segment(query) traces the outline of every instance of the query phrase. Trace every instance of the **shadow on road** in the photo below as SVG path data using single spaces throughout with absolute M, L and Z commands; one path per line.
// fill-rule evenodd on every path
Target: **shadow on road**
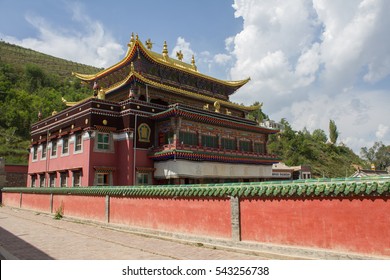
M 25 260 L 49 260 L 54 259 L 42 251 L 23 240 L 17 236 L 0 227 L 0 244 L 2 248 L 3 248 L 18 259 Z M 7 259 L 7 255 L 3 251 L 0 255 L 0 259 Z

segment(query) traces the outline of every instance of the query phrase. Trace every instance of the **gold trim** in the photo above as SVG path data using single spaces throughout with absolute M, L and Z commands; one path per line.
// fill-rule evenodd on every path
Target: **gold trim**
M 143 76 L 136 72 L 131 72 L 126 78 L 107 89 L 106 93 L 111 92 L 125 84 L 133 75 L 138 79 L 147 84 L 173 92 L 187 96 L 200 100 L 207 101 L 213 103 L 218 102 L 225 107 L 234 108 L 243 110 L 248 111 L 252 111 L 257 110 L 261 107 L 257 105 L 255 106 L 245 106 L 237 104 L 232 103 L 224 100 L 203 95 L 174 87 L 155 82 Z
M 189 64 L 154 52 L 146 48 L 138 38 L 135 39 L 135 42 L 128 45 L 129 47 L 125 56 L 122 60 L 110 67 L 99 72 L 95 74 L 89 75 L 72 72 L 72 76 L 73 75 L 82 80 L 87 81 L 91 81 L 95 79 L 98 79 L 104 76 L 125 64 L 131 59 L 131 54 L 135 53 L 135 49 L 139 47 L 147 56 L 155 62 L 167 66 L 172 67 L 178 70 L 181 70 L 194 75 L 228 86 L 233 87 L 242 86 L 248 82 L 251 79 L 249 78 L 243 80 L 233 81 L 228 81 L 220 80 L 216 78 L 203 74 L 197 71 L 194 65 Z

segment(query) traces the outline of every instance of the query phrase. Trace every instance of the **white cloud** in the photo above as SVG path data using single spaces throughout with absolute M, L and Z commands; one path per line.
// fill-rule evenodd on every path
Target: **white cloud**
M 218 54 L 214 56 L 214 61 L 218 64 L 222 65 L 226 65 L 227 62 L 231 61 L 232 57 L 230 55 L 224 54 Z
M 182 37 L 178 37 L 177 40 L 175 47 L 172 49 L 171 56 L 172 57 L 176 59 L 176 53 L 180 51 L 182 52 L 183 56 L 183 61 L 188 62 L 186 63 L 191 63 L 192 55 L 195 55 L 195 52 L 191 49 L 190 44 L 190 43 L 185 40 L 186 39 Z
M 37 38 L 29 38 L 19 39 L 8 36 L 4 36 L 5 40 L 11 43 L 59 57 L 77 62 L 100 67 L 107 67 L 117 62 L 124 53 L 122 46 L 116 42 L 110 33 L 106 31 L 103 25 L 98 21 L 93 20 L 88 17 L 80 5 L 74 4 L 70 6 L 72 13 L 72 19 L 78 26 L 77 30 L 52 27 L 51 23 L 40 17 L 36 16 L 26 16 L 26 20 L 35 28 L 38 30 L 39 34 Z
M 376 134 L 375 134 L 378 139 L 381 139 L 385 137 L 389 130 L 389 127 L 385 125 L 381 124 L 379 124 L 377 129 Z
M 227 55 L 232 56 L 234 64 L 230 71 L 231 77 L 235 79 L 252 78 L 249 83 L 232 96 L 233 101 L 251 104 L 256 101 L 264 102 L 264 111 L 275 119 L 287 118 L 296 130 L 305 127 L 310 130 L 321 128 L 327 132 L 330 118 L 335 120 L 340 132 L 340 140 L 358 152 L 361 146 L 370 146 L 378 139 L 390 145 L 390 135 L 388 127 L 390 96 L 390 90 L 386 85 L 390 84 L 390 37 L 385 36 L 390 28 L 390 17 L 386 14 L 390 9 L 390 1 L 378 0 L 358 0 L 336 1 L 314 0 L 277 1 L 271 0 L 258 1 L 250 0 L 236 0 L 233 5 L 236 17 L 243 17 L 243 27 L 241 32 L 225 40 Z

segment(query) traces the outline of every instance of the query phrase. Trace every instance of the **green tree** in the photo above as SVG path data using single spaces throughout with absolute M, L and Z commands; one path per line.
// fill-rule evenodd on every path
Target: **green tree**
M 329 139 L 332 144 L 336 144 L 339 134 L 337 127 L 334 120 L 330 120 L 329 123 Z
M 362 158 L 366 161 L 366 165 L 369 166 L 373 163 L 375 165 L 376 169 L 383 170 L 390 166 L 390 144 L 389 146 L 385 146 L 382 142 L 375 142 L 373 146 L 369 148 L 365 147 L 361 148 L 361 152 L 360 153 Z
M 262 110 L 262 104 L 259 104 L 261 103 L 257 101 L 251 106 L 259 106 L 259 109 L 251 112 L 248 115 L 248 117 L 249 119 L 258 121 L 260 124 L 263 120 L 268 119 L 268 117 Z
M 313 139 L 316 141 L 326 143 L 327 139 L 326 133 L 321 129 L 315 129 L 312 134 Z

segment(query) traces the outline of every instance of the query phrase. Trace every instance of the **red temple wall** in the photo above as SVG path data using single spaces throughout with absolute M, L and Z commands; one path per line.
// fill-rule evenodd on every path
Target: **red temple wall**
M 282 199 L 266 200 L 258 198 L 254 199 L 241 199 L 239 223 L 242 241 L 295 246 L 360 254 L 390 256 L 390 216 L 385 214 L 390 212 L 390 201 L 385 198 L 378 198 L 308 199 Z M 201 236 L 229 239 L 233 237 L 231 203 L 229 199 L 217 198 L 180 198 L 142 197 L 109 197 L 109 208 L 106 208 L 106 196 L 57 195 L 53 194 L 53 213 L 59 208 L 62 202 L 64 209 L 64 215 L 103 222 L 109 217 L 109 223 L 122 224 L 141 228 Z M 50 194 L 36 194 L 22 193 L 22 208 L 39 211 L 50 212 Z M 19 208 L 20 193 L 4 192 L 3 197 L 3 205 Z M 105 209 L 109 210 L 108 217 Z
M 53 214 L 62 206 L 64 216 L 68 216 L 75 217 L 103 222 L 105 221 L 105 196 L 89 196 L 67 195 L 53 195 Z
M 2 203 L 7 206 L 14 207 L 20 207 L 20 193 L 2 193 Z
M 240 202 L 241 222 L 241 238 L 245 241 L 253 241 L 278 244 L 322 248 L 343 251 L 352 251 L 367 254 L 373 254 L 390 255 L 390 216 L 385 214 L 390 211 L 390 201 L 381 198 L 373 199 L 356 199 L 307 199 L 303 200 L 283 199 L 279 200 L 245 199 Z
M 166 231 L 171 231 L 199 235 L 204 235 L 216 237 L 231 238 L 230 209 L 230 200 L 226 199 L 200 199 L 196 198 L 192 199 L 152 198 L 113 197 L 112 197 L 110 200 L 110 223 L 123 224 L 134 226 Z
M 35 210 L 45 212 L 50 212 L 50 194 L 23 194 L 22 197 L 22 202 L 21 204 L 22 208 Z

